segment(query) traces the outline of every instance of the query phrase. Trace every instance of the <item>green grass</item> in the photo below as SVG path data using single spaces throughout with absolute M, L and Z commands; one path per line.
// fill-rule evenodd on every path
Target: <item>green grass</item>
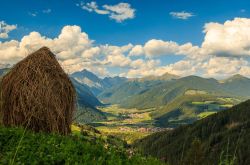
M 157 159 L 143 157 L 135 153 L 133 155 L 129 155 L 124 148 L 120 148 L 116 146 L 106 142 L 99 138 L 91 139 L 85 137 L 89 137 L 82 134 L 77 135 L 73 134 L 69 136 L 63 136 L 55 134 L 41 133 L 35 133 L 28 131 L 26 131 L 21 142 L 20 140 L 24 132 L 24 130 L 20 128 L 6 128 L 0 126 L 0 164 L 44 164 L 101 164 L 119 165 L 128 164 L 126 165 L 135 164 L 161 164 Z M 20 143 L 18 151 L 17 148 L 19 141 Z M 79 131 L 76 127 L 74 131 Z
M 215 112 L 203 112 L 199 114 L 198 113 L 198 117 L 202 119 L 203 118 L 209 117 L 207 116 L 217 113 Z
M 230 108 L 234 105 L 232 104 L 225 104 L 223 105 L 219 105 L 222 107 L 226 108 Z
M 203 94 L 207 94 L 207 92 L 206 91 L 198 90 L 187 90 L 185 93 L 185 95 L 192 95 Z
M 229 102 L 231 103 L 238 102 L 242 101 L 236 98 L 224 97 L 222 97 L 217 99 L 220 100 L 224 102 Z
M 204 118 L 214 113 L 214 112 L 218 112 L 229 108 L 236 104 L 238 100 L 235 98 L 224 97 L 210 94 L 197 94 L 195 95 L 184 95 L 177 98 L 173 101 L 166 105 L 162 107 L 159 107 L 158 110 L 152 113 L 152 117 L 156 119 L 156 123 L 158 126 L 171 127 L 177 127 L 183 124 L 189 124 L 193 122 L 202 118 Z
M 201 102 L 195 101 L 197 102 L 192 102 L 193 105 L 202 105 L 207 104 L 205 102 Z

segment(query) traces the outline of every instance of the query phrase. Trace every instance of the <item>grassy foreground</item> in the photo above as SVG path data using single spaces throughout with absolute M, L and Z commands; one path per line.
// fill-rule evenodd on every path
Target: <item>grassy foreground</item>
M 0 164 L 58 164 L 92 164 L 90 165 L 99 164 L 113 164 L 117 165 L 124 164 L 161 164 L 159 161 L 152 158 L 143 157 L 137 154 L 130 154 L 122 147 L 117 147 L 116 145 L 112 145 L 106 141 L 98 137 L 94 138 L 87 135 L 82 134 L 73 134 L 70 136 L 63 136 L 55 134 L 39 133 L 35 133 L 28 131 L 24 133 L 24 130 L 20 128 L 8 128 L 0 126 Z

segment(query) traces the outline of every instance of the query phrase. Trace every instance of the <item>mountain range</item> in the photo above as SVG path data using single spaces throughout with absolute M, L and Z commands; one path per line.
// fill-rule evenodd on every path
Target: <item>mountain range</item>
M 210 79 L 194 76 L 182 77 L 184 78 L 175 79 L 167 81 L 158 80 L 146 81 L 129 81 L 126 83 L 119 86 L 116 86 L 105 91 L 97 97 L 103 100 L 108 103 L 115 104 L 119 103 L 123 106 L 129 107 L 144 108 L 152 108 L 152 107 L 165 105 L 170 102 L 177 97 L 184 94 L 188 90 L 198 90 L 205 91 L 210 94 L 225 96 L 233 96 L 246 97 L 250 96 L 250 88 L 250 79 L 242 76 L 234 76 L 230 78 L 231 81 L 227 80 L 223 82 L 210 78 Z M 117 99 L 118 95 L 121 99 Z
M 173 74 L 167 73 L 166 73 L 160 76 L 151 75 L 140 78 L 132 78 L 128 80 L 133 81 L 137 81 L 141 82 L 150 81 L 159 81 L 161 80 L 166 81 L 171 80 L 178 79 L 181 77 Z
M 103 79 L 100 78 L 91 72 L 85 69 L 84 70 L 77 72 L 75 72 L 72 74 L 70 76 L 80 83 L 83 84 L 87 85 L 90 88 L 94 95 L 98 95 L 105 90 L 111 87 L 122 83 L 127 81 L 127 79 L 122 77 L 106 77 Z
M 123 108 L 151 109 L 150 115 L 155 121 L 155 126 L 166 127 L 176 127 L 181 124 L 193 123 L 193 122 L 211 114 L 224 110 L 245 100 L 250 98 L 250 79 L 241 75 L 235 75 L 229 78 L 222 80 L 218 80 L 211 78 L 205 78 L 194 76 L 181 77 L 167 73 L 161 76 L 149 76 L 141 78 L 136 78 L 132 79 L 121 77 L 110 77 L 100 78 L 93 73 L 85 69 L 83 70 L 69 75 L 76 89 L 78 104 L 78 108 L 76 120 L 80 122 L 90 122 L 94 121 L 105 120 L 105 114 L 96 108 L 107 104 L 117 104 Z M 0 75 L 6 72 L 7 69 L 0 69 Z
M 154 109 L 150 116 L 155 119 L 157 126 L 165 126 L 175 127 L 179 125 L 179 123 L 191 123 L 196 120 L 200 119 L 201 116 L 211 113 L 215 113 L 219 111 L 224 110 L 249 98 L 250 98 L 250 79 L 240 75 L 236 75 L 222 81 L 211 78 L 204 78 L 196 76 L 178 77 L 170 79 L 148 79 L 144 80 L 140 79 L 130 80 L 120 85 L 109 88 L 103 91 L 98 97 L 102 102 L 109 104 L 119 104 L 122 108 Z

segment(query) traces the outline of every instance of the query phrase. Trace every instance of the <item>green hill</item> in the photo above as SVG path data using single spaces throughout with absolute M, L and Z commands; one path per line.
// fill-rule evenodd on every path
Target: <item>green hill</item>
M 235 75 L 221 82 L 221 85 L 224 89 L 225 90 L 231 93 L 232 94 L 236 95 L 249 97 L 250 95 L 250 87 L 249 85 L 250 79 L 241 75 L 237 74 L 239 75 Z
M 208 79 L 196 76 L 190 76 L 177 79 L 173 79 L 169 81 L 162 81 L 158 80 L 156 81 L 132 81 L 122 84 L 118 87 L 112 88 L 104 92 L 97 97 L 107 103 L 115 104 L 119 104 L 123 107 L 130 108 L 134 107 L 143 109 L 166 105 L 172 101 L 176 98 L 184 94 L 188 90 L 200 90 L 205 91 L 210 94 L 222 96 L 235 97 L 235 96 L 244 97 L 250 97 L 250 83 L 250 79 L 246 78 L 239 79 L 235 79 L 229 82 L 222 83 L 214 79 Z M 244 90 L 248 88 L 249 90 Z
M 239 99 L 227 97 L 223 97 L 211 94 L 206 93 L 205 91 L 189 90 L 185 92 L 185 94 L 178 97 L 168 104 L 158 108 L 158 110 L 152 113 L 152 117 L 156 120 L 156 124 L 157 126 L 170 127 L 176 127 L 183 124 L 189 124 L 195 121 L 208 116 L 215 113 L 225 110 L 239 103 L 240 101 Z
M 131 81 L 114 88 L 109 89 L 97 97 L 105 103 L 118 104 L 124 108 L 131 108 L 144 109 L 153 108 L 156 110 L 151 114 L 153 118 L 157 120 L 157 126 L 177 126 L 180 124 L 187 124 L 197 120 L 201 116 L 206 116 L 237 104 L 245 100 L 250 97 L 250 93 L 248 89 L 250 86 L 250 79 L 240 76 L 242 77 L 237 76 L 230 81 L 220 82 L 215 79 L 208 79 L 196 76 L 182 77 L 184 78 L 173 79 L 166 81 L 159 80 L 147 81 Z M 202 102 L 203 105 L 191 104 L 194 102 Z M 188 92 L 192 92 L 189 95 Z
M 182 126 L 171 131 L 160 132 L 151 135 L 139 141 L 134 145 L 137 147 L 146 155 L 151 155 L 162 159 L 171 164 L 217 164 L 221 163 L 246 165 L 250 164 L 250 100 L 233 107 L 229 110 L 220 112 L 198 121 L 190 125 Z
M 156 81 L 148 81 L 142 82 L 134 81 L 130 81 L 120 85 L 112 87 L 112 88 L 106 90 L 97 97 L 105 103 L 114 104 L 119 104 L 123 106 L 124 107 L 132 107 L 132 106 L 129 102 L 130 96 L 131 98 L 133 97 L 141 94 L 154 87 L 155 86 L 159 85 L 160 82 Z
M 195 89 L 204 90 L 213 93 L 227 93 L 220 89 L 219 85 L 215 79 L 206 79 L 195 76 L 188 76 L 190 77 L 181 78 L 176 80 L 166 81 L 150 81 L 142 82 L 136 81 L 123 84 L 115 89 L 109 90 L 103 93 L 98 97 L 105 102 L 113 104 L 119 104 L 123 107 L 130 108 L 134 107 L 143 109 L 144 108 L 150 108 L 164 105 L 170 102 L 180 95 L 183 95 L 186 90 L 191 89 Z M 122 101 L 119 101 L 121 97 Z
M 140 78 L 136 78 L 132 79 L 129 80 L 142 82 L 149 81 L 158 81 L 160 80 L 164 81 L 168 81 L 176 79 L 177 79 L 181 78 L 179 76 L 167 73 L 164 74 L 160 76 L 158 76 L 152 75 Z
M 115 164 L 118 165 L 128 164 L 126 165 L 135 164 L 133 165 L 142 164 L 160 164 L 160 162 L 152 158 L 143 157 L 135 153 L 133 155 L 129 155 L 124 147 L 118 143 L 117 139 L 110 137 L 105 138 L 100 136 L 92 131 L 93 135 L 86 134 L 86 130 L 78 135 L 77 134 L 73 134 L 69 136 L 63 136 L 54 134 L 40 133 L 35 133 L 28 131 L 24 133 L 24 130 L 19 128 L 6 128 L 0 126 L 0 164 L 4 165 L 11 164 L 93 164 L 100 165 L 104 164 L 111 165 Z

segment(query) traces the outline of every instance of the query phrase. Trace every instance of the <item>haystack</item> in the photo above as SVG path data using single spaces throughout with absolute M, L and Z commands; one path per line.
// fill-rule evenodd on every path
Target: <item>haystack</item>
M 56 59 L 55 55 L 47 48 L 44 47 L 31 54 L 17 64 L 4 76 L 0 85 L 2 105 L 0 106 L 3 116 L 3 124 L 6 126 L 21 126 L 37 132 L 41 131 L 48 132 L 53 132 L 63 134 L 69 134 L 73 115 L 75 108 L 76 95 L 75 90 L 67 74 L 65 73 Z

